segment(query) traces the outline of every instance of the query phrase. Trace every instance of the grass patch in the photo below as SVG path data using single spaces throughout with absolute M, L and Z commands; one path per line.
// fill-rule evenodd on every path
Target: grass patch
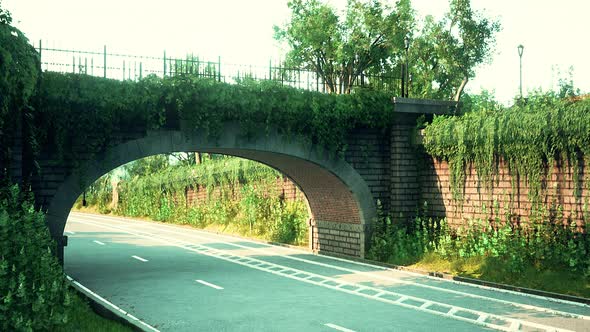
M 507 271 L 505 267 L 505 263 L 498 259 L 493 257 L 472 257 L 466 258 L 446 259 L 434 253 L 426 253 L 424 257 L 408 267 L 423 270 L 448 273 L 452 275 L 477 279 L 516 286 L 581 297 L 590 298 L 590 280 L 582 275 L 563 269 L 551 269 L 551 268 L 540 270 L 533 266 L 527 266 L 519 273 L 512 273 Z M 395 265 L 395 262 L 391 261 L 389 262 Z
M 566 226 L 553 220 L 544 220 L 522 226 L 477 219 L 470 220 L 467 225 L 457 228 L 450 227 L 445 219 L 436 220 L 419 216 L 408 222 L 392 222 L 390 216 L 381 215 L 376 222 L 368 258 L 397 265 L 435 272 L 444 272 L 458 276 L 576 296 L 590 298 L 590 234 L 578 231 L 576 222 Z
M 118 322 L 107 319 L 100 316 L 93 311 L 85 299 L 73 291 L 72 304 L 69 309 L 68 314 L 68 321 L 66 324 L 59 327 L 54 331 L 58 332 L 89 331 L 120 332 L 129 332 L 134 330 Z

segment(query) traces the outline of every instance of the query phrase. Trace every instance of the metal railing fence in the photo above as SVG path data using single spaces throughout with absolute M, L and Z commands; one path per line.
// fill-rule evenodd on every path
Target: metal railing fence
M 246 80 L 272 80 L 287 86 L 314 91 L 325 92 L 329 90 L 323 79 L 314 71 L 298 68 L 290 68 L 270 60 L 268 66 L 263 66 L 223 63 L 220 56 L 216 61 L 208 61 L 192 55 L 188 55 L 184 58 L 174 58 L 167 55 L 165 50 L 161 57 L 108 53 L 106 44 L 101 51 L 85 51 L 69 49 L 44 48 L 40 40 L 37 49 L 41 58 L 41 69 L 47 71 L 76 73 L 121 80 L 138 80 L 148 75 L 153 74 L 161 77 L 182 74 L 190 74 L 205 78 L 210 78 L 220 82 L 234 83 Z M 401 90 L 401 77 L 378 75 L 361 75 L 352 83 L 351 87 L 367 87 L 399 94 Z

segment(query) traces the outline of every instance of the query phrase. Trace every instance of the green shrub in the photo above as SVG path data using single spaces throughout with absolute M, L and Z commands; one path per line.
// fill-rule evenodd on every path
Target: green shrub
M 168 166 L 148 175 L 137 175 L 118 184 L 120 201 L 115 213 L 126 216 L 137 217 L 148 217 L 154 220 L 174 223 L 191 225 L 202 228 L 212 225 L 228 228 L 243 235 L 259 237 L 272 241 L 294 244 L 307 244 L 308 228 L 306 224 L 308 213 L 304 201 L 300 199 L 292 202 L 282 200 L 276 188 L 276 180 L 282 175 L 272 168 L 256 162 L 233 157 L 218 157 L 198 165 L 180 165 Z M 110 202 L 110 182 L 107 177 L 100 179 L 91 186 L 88 192 L 98 197 L 99 193 L 105 193 L 105 202 Z M 190 206 L 187 201 L 187 188 L 199 188 L 206 191 L 208 197 L 195 206 Z M 91 201 L 100 206 L 100 198 Z
M 32 197 L 21 193 L 16 185 L 0 189 L 0 257 L 0 293 L 3 297 L 0 301 L 0 331 L 32 331 L 41 330 L 48 331 L 67 321 L 66 311 L 70 301 L 70 297 L 62 269 L 52 251 L 55 247 L 44 221 L 44 215 L 34 210 Z
M 590 278 L 590 238 L 588 234 L 579 232 L 575 223 L 567 226 L 549 221 L 529 226 L 519 226 L 507 224 L 493 224 L 486 220 L 471 220 L 467 226 L 454 229 L 449 226 L 445 219 L 437 220 L 430 218 L 417 217 L 410 223 L 392 223 L 389 216 L 380 215 L 375 222 L 375 228 L 370 249 L 368 253 L 368 258 L 400 265 L 408 265 L 416 263 L 429 254 L 451 262 L 474 258 L 480 258 L 494 266 L 501 265 L 506 274 L 517 275 L 531 268 L 538 271 L 559 270 L 571 272 Z

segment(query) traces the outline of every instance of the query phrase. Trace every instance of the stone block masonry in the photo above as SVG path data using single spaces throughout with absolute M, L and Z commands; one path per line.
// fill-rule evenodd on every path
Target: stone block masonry
M 436 102 L 420 102 L 408 99 L 400 100 L 395 104 L 395 111 L 390 123 L 385 124 L 390 130 L 358 128 L 349 133 L 342 145 L 347 147 L 343 156 L 331 154 L 327 148 L 303 138 L 286 136 L 276 128 L 267 131 L 266 135 L 251 138 L 251 133 L 242 132 L 243 128 L 236 122 L 225 122 L 218 138 L 208 137 L 205 132 L 182 132 L 175 117 L 167 118 L 165 128 L 151 130 L 144 128 L 119 128 L 108 137 L 85 137 L 87 144 L 82 144 L 74 151 L 69 151 L 67 156 L 57 156 L 56 147 L 51 144 L 40 145 L 41 153 L 38 160 L 42 172 L 33 179 L 32 187 L 40 207 L 47 212 L 47 222 L 52 236 L 57 239 L 62 237 L 68 214 L 77 197 L 95 180 L 107 172 L 125 163 L 155 154 L 185 151 L 225 154 L 262 162 L 282 172 L 298 186 L 306 197 L 311 216 L 313 250 L 322 252 L 363 257 L 369 244 L 373 221 L 377 213 L 376 202 L 380 200 L 383 211 L 410 217 L 418 205 L 421 194 L 418 167 L 422 162 L 416 155 L 411 136 L 421 109 L 426 109 L 425 113 L 439 113 L 448 109 L 449 105 Z M 59 250 L 63 253 L 63 244 Z
M 319 253 L 332 253 L 358 257 L 362 257 L 365 250 L 365 230 L 361 224 L 349 224 L 321 221 L 315 221 L 310 228 L 312 248 Z

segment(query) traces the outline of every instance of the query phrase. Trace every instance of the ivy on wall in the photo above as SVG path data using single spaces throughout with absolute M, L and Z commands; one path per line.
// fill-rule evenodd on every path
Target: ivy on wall
M 34 133 L 29 123 L 35 115 L 34 98 L 36 94 L 40 72 L 39 60 L 38 55 L 22 32 L 10 25 L 11 21 L 10 14 L 0 8 L 0 148 L 0 174 L 5 180 L 4 173 L 8 172 L 6 168 L 10 162 L 11 149 L 16 134 L 21 134 L 27 138 L 25 149 L 33 149 L 36 144 Z M 18 128 L 24 128 L 23 132 L 17 133 Z
M 572 167 L 575 196 L 579 199 L 581 185 L 590 189 L 590 178 L 580 179 L 580 160 L 586 165 L 590 165 L 590 99 L 576 100 L 558 98 L 551 94 L 538 94 L 508 109 L 490 111 L 472 112 L 459 117 L 438 116 L 425 129 L 424 145 L 427 153 L 437 158 L 448 161 L 451 172 L 451 189 L 456 200 L 461 200 L 466 167 L 472 164 L 485 187 L 491 187 L 493 178 L 497 174 L 500 161 L 505 162 L 513 179 L 517 176 L 527 180 L 529 185 L 529 197 L 534 207 L 540 203 L 543 189 L 543 179 L 547 177 L 555 164 Z
M 301 137 L 335 152 L 346 150 L 345 141 L 346 134 L 352 129 L 359 126 L 385 129 L 391 122 L 393 114 L 391 96 L 381 92 L 360 90 L 350 95 L 329 95 L 282 86 L 278 83 L 246 81 L 236 84 L 222 83 L 189 75 L 162 78 L 149 76 L 138 82 L 112 80 L 76 74 L 65 74 L 44 72 L 40 93 L 40 109 L 42 114 L 38 119 L 38 128 L 46 128 L 42 134 L 42 146 L 55 147 L 58 158 L 74 157 L 78 151 L 101 151 L 110 143 L 112 133 L 133 128 L 140 130 L 159 128 L 163 126 L 180 127 L 186 134 L 193 131 L 204 132 L 213 138 L 220 137 L 223 123 L 231 121 L 239 123 L 245 136 L 267 134 L 274 127 L 284 134 Z

